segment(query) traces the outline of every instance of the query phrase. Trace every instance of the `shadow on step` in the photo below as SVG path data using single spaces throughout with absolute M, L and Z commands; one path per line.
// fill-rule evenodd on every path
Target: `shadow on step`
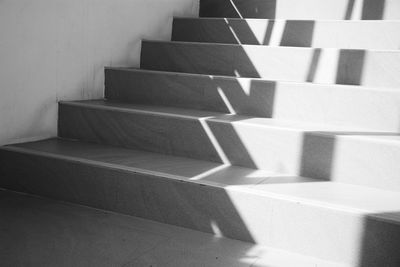
M 42 198 L 0 190 L 0 234 L 1 238 L 0 249 L 0 261 L 2 266 L 90 266 L 103 267 L 116 266 L 120 267 L 137 266 L 208 266 L 207 262 L 215 267 L 215 261 L 220 266 L 244 266 L 243 261 L 248 266 L 265 253 L 274 253 L 268 250 L 264 252 L 262 247 L 251 244 L 220 238 L 216 238 L 211 235 L 136 218 Z
M 344 18 L 345 20 L 358 19 L 359 15 L 357 14 L 361 13 L 361 19 L 366 20 L 379 20 L 384 19 L 384 13 L 386 4 L 386 0 L 366 0 L 362 1 L 362 3 L 361 10 L 356 10 L 356 8 L 360 8 L 361 7 L 356 5 L 357 0 L 348 0 L 348 2 Z
M 221 42 L 260 45 L 272 45 L 306 47 L 312 47 L 313 36 L 315 28 L 316 21 L 310 20 L 290 20 L 286 21 L 274 20 L 276 4 L 275 1 L 253 0 L 252 8 L 245 8 L 249 4 L 245 1 L 235 1 L 225 0 L 226 3 L 219 5 L 220 8 L 224 8 L 224 11 L 214 11 L 219 13 L 224 12 L 231 15 L 222 22 L 216 21 L 212 23 L 225 23 L 226 27 L 223 28 L 218 25 L 218 36 L 215 37 Z M 368 20 L 380 20 L 384 18 L 385 4 L 385 0 L 364 0 L 361 5 L 354 0 L 349 0 L 343 16 L 345 20 L 359 19 Z M 251 24 L 233 19 L 229 19 L 229 17 L 246 18 L 251 18 L 252 16 L 266 18 L 270 19 L 266 25 L 259 23 L 257 28 L 252 28 Z M 260 34 L 260 28 L 261 24 L 264 29 L 264 39 Z M 205 3 L 202 9 L 212 9 L 206 6 L 211 4 Z M 255 12 L 249 15 L 248 12 Z M 209 10 L 204 11 L 209 13 Z
M 210 89 L 208 91 L 212 92 L 221 103 L 219 106 L 225 107 L 224 111 L 229 113 L 246 115 L 262 117 L 273 118 L 274 104 L 277 83 L 272 81 L 267 81 L 251 79 L 240 83 L 240 81 L 226 80 L 210 77 L 206 87 Z
M 255 45 L 293 46 L 294 47 L 312 47 L 313 35 L 314 31 L 315 21 L 309 20 L 301 20 L 279 21 L 269 20 L 262 24 L 262 22 L 258 22 L 253 26 L 254 21 L 240 21 L 232 19 L 225 19 L 227 20 L 212 22 L 214 23 L 218 23 L 218 34 L 215 38 L 220 42 Z M 260 28 L 264 29 L 264 32 L 260 31 Z
M 146 174 L 107 167 L 49 157 L 13 152 L 0 151 L 0 178 L 1 187 L 10 190 L 48 197 L 54 199 L 135 216 L 232 238 L 254 243 L 254 239 L 245 224 L 231 199 L 223 187 L 201 185 L 196 183 L 182 181 L 175 179 L 158 177 L 157 175 Z
M 340 132 L 318 131 L 316 132 L 305 132 L 303 138 L 303 145 L 302 150 L 300 175 L 308 177 L 312 177 L 318 179 L 331 180 L 335 180 L 335 172 L 339 172 L 343 164 L 350 164 L 345 168 L 349 170 L 352 163 L 361 163 L 364 165 L 364 169 L 374 164 L 373 155 L 374 152 L 369 150 L 363 151 L 363 146 L 357 146 L 356 142 L 349 151 L 343 150 L 338 153 L 339 139 L 341 137 L 392 137 L 396 137 L 400 136 L 400 133 L 376 132 L 348 132 L 344 131 Z M 360 152 L 360 158 L 354 157 L 354 156 L 338 162 L 341 157 L 351 154 L 351 150 L 357 150 L 358 148 Z M 373 153 L 368 157 L 363 158 L 365 154 L 362 153 Z M 358 173 L 359 176 L 362 174 Z
M 200 16 L 215 17 L 220 17 L 245 18 L 274 18 L 276 10 L 276 0 L 221 0 L 217 1 L 213 0 L 201 0 L 200 3 Z
M 363 2 L 362 15 L 362 19 L 367 20 L 379 20 L 384 18 L 384 15 L 386 0 L 364 0 Z
M 370 214 L 365 216 L 363 229 L 360 244 L 359 261 L 357 266 L 368 267 L 384 266 L 391 267 L 395 267 L 400 266 L 400 255 L 399 251 L 400 243 L 400 212 L 387 212 L 389 213 Z
M 262 18 L 275 19 L 278 8 L 278 0 L 221 0 L 217 1 L 213 0 L 202 0 L 200 3 L 200 16 L 215 17 L 251 18 Z M 384 15 L 386 0 L 364 0 L 360 6 L 356 3 L 360 1 L 348 0 L 347 6 L 344 11 L 343 19 L 348 20 L 352 19 L 375 20 L 379 20 L 384 18 Z M 361 12 L 361 16 L 357 15 Z

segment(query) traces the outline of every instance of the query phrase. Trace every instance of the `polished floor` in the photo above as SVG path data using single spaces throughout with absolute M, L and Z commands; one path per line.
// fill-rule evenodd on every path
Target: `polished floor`
M 319 260 L 238 241 L 218 237 L 186 229 L 153 222 L 137 218 L 69 204 L 13 192 L 0 190 L 0 265 L 5 267 L 32 266 L 140 266 L 148 267 L 165 266 L 177 267 L 184 266 L 202 266 L 206 267 L 219 266 L 263 266 L 267 267 L 279 266 L 292 267 L 339 266 L 341 265 L 325 262 Z

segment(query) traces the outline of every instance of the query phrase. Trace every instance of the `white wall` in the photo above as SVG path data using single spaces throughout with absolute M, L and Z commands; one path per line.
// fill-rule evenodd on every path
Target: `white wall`
M 198 16 L 198 0 L 0 0 L 0 144 L 19 142 L 56 136 L 57 108 L 57 100 L 87 99 L 103 97 L 104 81 L 103 70 L 104 66 L 138 66 L 140 55 L 140 42 L 141 38 L 150 39 L 168 40 L 171 34 L 172 16 Z

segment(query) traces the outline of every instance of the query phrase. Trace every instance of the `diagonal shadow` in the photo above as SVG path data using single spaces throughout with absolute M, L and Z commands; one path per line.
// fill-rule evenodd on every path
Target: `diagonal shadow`
M 386 0 L 364 0 L 363 2 L 362 15 L 362 19 L 367 20 L 379 20 L 384 18 L 384 15 Z
M 286 21 L 280 44 L 282 46 L 305 47 L 312 47 L 312 43 L 313 39 L 315 24 L 317 22 L 310 20 L 289 20 L 291 21 Z
M 316 22 L 311 20 L 289 20 L 285 21 L 265 20 L 252 20 L 224 18 L 220 19 L 193 21 L 194 20 L 180 21 L 178 23 L 174 19 L 174 29 L 172 35 L 172 40 L 177 41 L 234 44 L 263 45 L 302 47 L 312 47 L 314 30 Z
M 400 133 L 376 132 L 333 132 L 322 131 L 318 132 L 304 132 L 301 160 L 300 175 L 303 176 L 326 180 L 332 180 L 335 163 L 335 155 L 337 143 L 337 137 L 342 136 L 400 136 Z
M 213 17 L 248 18 L 267 18 L 271 19 L 275 18 L 276 8 L 276 0 L 222 0 L 218 1 L 212 0 L 201 0 L 200 3 L 200 17 Z
M 1 157 L 0 171 L 2 175 L 2 185 L 15 190 L 38 194 L 72 202 L 81 203 L 91 206 L 115 211 L 200 230 L 250 242 L 255 242 L 255 238 L 251 234 L 239 212 L 224 188 L 209 188 L 178 181 L 160 181 L 146 175 L 138 176 L 134 179 L 127 172 L 118 172 L 118 180 L 115 173 L 102 168 L 96 169 L 76 163 L 71 166 L 55 159 L 33 158 L 28 155 L 21 156 L 16 154 Z M 197 122 L 189 126 L 197 140 L 185 139 L 179 131 L 181 125 L 175 125 L 177 130 L 170 136 L 165 135 L 165 129 L 171 126 L 171 121 L 164 122 L 135 120 L 134 126 L 128 129 L 129 119 L 124 119 L 122 124 L 116 123 L 111 113 L 101 117 L 80 113 L 75 118 L 83 118 L 87 127 L 80 130 L 90 132 L 88 141 L 147 150 L 149 146 L 157 152 L 165 152 L 160 149 L 163 145 L 170 148 L 169 153 L 174 154 L 172 140 L 177 137 L 186 147 L 192 141 L 202 145 L 204 149 L 209 151 L 211 159 L 218 162 L 222 160 L 218 150 L 222 151 L 228 159 L 227 163 L 243 165 L 256 169 L 255 161 L 232 124 L 215 124 L 209 121 L 204 123 Z M 228 100 L 227 109 L 233 113 L 255 114 L 273 118 L 273 109 L 275 94 L 275 84 L 252 80 L 248 89 L 244 89 L 240 83 L 225 85 L 209 79 L 216 92 L 222 91 Z M 330 133 L 329 137 L 310 132 L 305 134 L 303 144 L 301 159 L 301 175 L 323 179 L 330 179 L 335 153 L 335 135 L 390 135 L 386 133 Z M 354 53 L 342 51 L 339 60 L 337 83 L 349 81 L 353 84 L 360 84 L 362 77 L 362 69 L 364 62 L 364 55 L 361 50 Z M 250 10 L 242 7 L 247 1 L 227 1 L 223 12 L 239 16 L 271 16 L 275 9 L 276 1 L 265 2 L 274 7 L 258 6 Z M 313 21 L 307 21 L 302 24 L 288 23 L 280 45 L 298 45 L 289 36 L 294 32 L 302 31 L 304 26 L 304 38 L 299 42 L 305 46 L 312 46 Z M 225 64 L 231 76 L 257 76 L 258 72 L 243 49 L 236 61 Z M 376 221 L 367 221 L 362 260 L 365 264 L 375 261 L 368 251 L 376 249 L 374 230 Z M 317 49 L 308 73 L 308 80 L 312 82 L 318 68 L 319 52 Z M 120 132 L 142 131 L 142 135 L 138 139 L 127 142 L 121 138 Z M 149 124 L 158 125 L 156 132 L 161 137 L 157 140 L 148 140 Z M 263 44 L 269 44 L 273 26 L 271 23 L 271 28 L 267 30 Z M 28 168 L 21 169 L 18 163 L 23 160 Z M 208 7 L 212 0 L 204 0 L 203 9 Z M 349 61 L 355 61 L 356 68 L 348 66 Z M 195 157 L 188 151 L 184 151 L 184 156 Z M 102 126 L 102 130 L 96 129 L 96 120 Z M 64 129 L 73 128 L 73 125 L 64 125 Z M 366 11 L 363 16 L 368 17 L 373 16 Z M 107 120 L 113 122 L 105 128 Z M 377 13 L 383 13 L 383 8 L 378 9 Z M 38 176 L 42 178 L 41 182 L 36 181 Z M 313 169 L 316 164 L 321 169 Z M 268 14 L 259 14 L 262 12 L 272 12 Z M 12 180 L 10 173 L 16 178 Z M 128 187 L 128 191 L 120 190 Z M 42 168 L 43 164 L 49 168 Z
M 337 69 L 336 82 L 338 84 L 357 85 L 361 85 L 363 76 L 363 70 L 366 58 L 366 50 L 359 50 L 341 49 L 339 53 L 338 65 Z
M 364 217 L 362 236 L 360 242 L 360 249 L 358 266 L 368 267 L 383 266 L 393 267 L 400 266 L 400 253 L 398 253 L 400 245 L 400 212 L 389 212 L 385 213 L 375 213 L 369 214 Z
M 344 18 L 346 20 L 350 20 L 352 19 L 353 11 L 354 13 L 355 0 L 348 0 L 348 3 L 346 8 L 346 12 Z

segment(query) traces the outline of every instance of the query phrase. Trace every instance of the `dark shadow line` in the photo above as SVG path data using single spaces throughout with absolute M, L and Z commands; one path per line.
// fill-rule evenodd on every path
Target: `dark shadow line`
M 314 49 L 313 54 L 308 72 L 306 81 L 308 82 L 312 82 L 314 81 L 317 70 L 319 63 L 320 58 L 322 50 L 318 48 L 316 49 Z
M 266 31 L 263 42 L 261 43 L 264 45 L 269 45 L 271 40 L 273 30 L 275 25 L 275 21 L 273 20 L 269 20 L 268 23 L 266 30 Z
M 349 20 L 353 17 L 352 16 L 354 10 L 355 0 L 348 0 L 348 2 L 345 15 L 344 18 L 345 20 Z

